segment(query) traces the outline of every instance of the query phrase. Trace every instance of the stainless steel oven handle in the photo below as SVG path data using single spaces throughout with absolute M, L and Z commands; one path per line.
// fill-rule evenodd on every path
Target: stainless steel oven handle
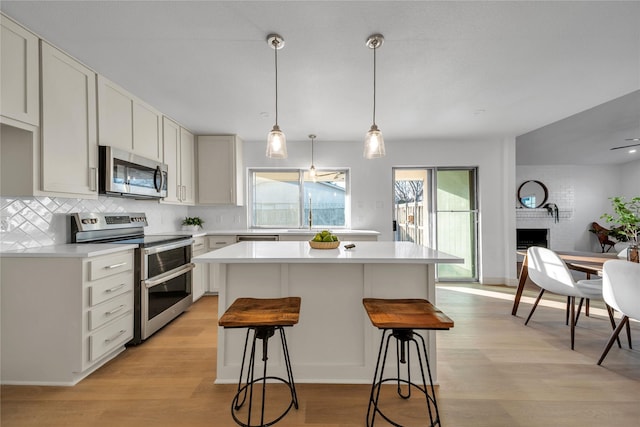
M 195 268 L 195 264 L 189 263 L 178 268 L 174 269 L 150 279 L 146 280 L 143 282 L 146 288 L 149 289 L 188 272 Z
M 182 247 L 192 245 L 193 239 L 180 240 L 180 241 L 173 244 L 169 244 L 156 246 L 144 249 L 144 254 L 147 255 L 153 254 Z

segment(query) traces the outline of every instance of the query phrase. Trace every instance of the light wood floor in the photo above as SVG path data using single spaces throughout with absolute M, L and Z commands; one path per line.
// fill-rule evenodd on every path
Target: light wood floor
M 640 425 L 640 350 L 613 347 L 602 367 L 595 364 L 610 332 L 606 318 L 597 314 L 597 306 L 589 318 L 581 316 L 577 330 L 575 351 L 569 350 L 569 329 L 565 325 L 562 299 L 554 307 L 540 306 L 528 327 L 522 324 L 531 304 L 525 299 L 516 318 L 510 315 L 514 288 L 460 284 L 438 286 L 437 305 L 455 321 L 454 329 L 438 332 L 439 400 L 443 425 L 447 427 L 516 427 L 605 426 L 628 427 Z M 234 426 L 230 413 L 230 401 L 234 393 L 233 386 L 214 384 L 216 361 L 216 297 L 204 297 L 188 311 L 141 346 L 131 348 L 74 387 L 3 386 L 1 390 L 1 426 Z M 292 412 L 278 424 L 284 426 L 347 427 L 364 425 L 369 387 L 362 385 L 325 385 L 297 384 L 301 409 Z M 387 408 L 400 411 L 407 417 L 420 413 L 416 402 L 399 402 L 395 399 Z M 631 327 L 639 349 L 638 323 Z

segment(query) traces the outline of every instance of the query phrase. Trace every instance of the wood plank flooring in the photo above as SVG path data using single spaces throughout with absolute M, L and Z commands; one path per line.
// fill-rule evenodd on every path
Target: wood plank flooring
M 437 291 L 437 306 L 456 322 L 453 330 L 437 332 L 439 377 L 438 398 L 444 427 L 524 427 L 601 426 L 631 427 L 640 425 L 640 351 L 628 349 L 623 339 L 623 350 L 614 346 L 601 367 L 596 362 L 610 332 L 606 315 L 593 302 L 591 317 L 581 316 L 577 327 L 575 352 L 569 349 L 569 329 L 564 323 L 564 300 L 546 298 L 527 327 L 523 325 L 534 292 L 527 289 L 517 317 L 510 316 L 514 288 L 465 284 L 440 284 Z M 216 362 L 216 297 L 204 297 L 188 311 L 142 345 L 131 348 L 74 387 L 1 386 L 1 427 L 58 426 L 200 426 L 231 427 L 230 404 L 235 385 L 214 385 Z M 336 385 L 298 384 L 300 408 L 289 413 L 277 426 L 351 427 L 364 425 L 369 385 Z M 422 414 L 421 402 L 414 398 L 408 402 L 390 398 L 385 401 L 389 412 L 400 411 L 407 426 L 424 425 L 413 419 Z M 632 323 L 632 333 L 639 349 L 638 323 Z

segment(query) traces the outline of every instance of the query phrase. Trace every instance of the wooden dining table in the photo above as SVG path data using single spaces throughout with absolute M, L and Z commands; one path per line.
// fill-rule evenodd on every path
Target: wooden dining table
M 601 276 L 604 263 L 609 260 L 617 258 L 616 254 L 580 252 L 555 251 L 565 262 L 569 269 L 586 273 L 588 279 L 593 275 Z M 527 252 L 519 249 L 518 254 L 524 256 L 520 272 L 519 280 L 512 309 L 512 315 L 516 315 L 519 304 L 528 276 L 528 265 Z

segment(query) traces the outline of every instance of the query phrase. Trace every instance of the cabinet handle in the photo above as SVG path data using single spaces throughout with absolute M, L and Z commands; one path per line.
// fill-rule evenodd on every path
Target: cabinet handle
M 106 316 L 110 316 L 118 312 L 123 310 L 126 306 L 124 305 L 120 305 L 120 306 L 110 311 L 106 312 L 105 313 Z
M 181 201 L 181 186 L 179 185 L 177 185 L 176 190 L 176 198 L 179 200 L 177 201 Z
M 215 245 L 224 245 L 228 242 L 215 242 Z
M 111 265 L 104 267 L 106 269 L 113 269 L 121 267 L 127 265 L 127 262 L 121 262 L 123 263 L 119 263 Z
M 120 330 L 118 333 L 113 336 L 109 338 L 105 339 L 105 343 L 109 343 L 115 340 L 126 332 L 126 330 Z
M 196 244 L 194 245 L 194 249 L 197 248 L 203 247 L 204 245 L 204 243 L 199 243 L 201 244 Z
M 126 285 L 123 283 L 115 287 L 105 290 L 105 293 L 112 293 L 124 287 Z

